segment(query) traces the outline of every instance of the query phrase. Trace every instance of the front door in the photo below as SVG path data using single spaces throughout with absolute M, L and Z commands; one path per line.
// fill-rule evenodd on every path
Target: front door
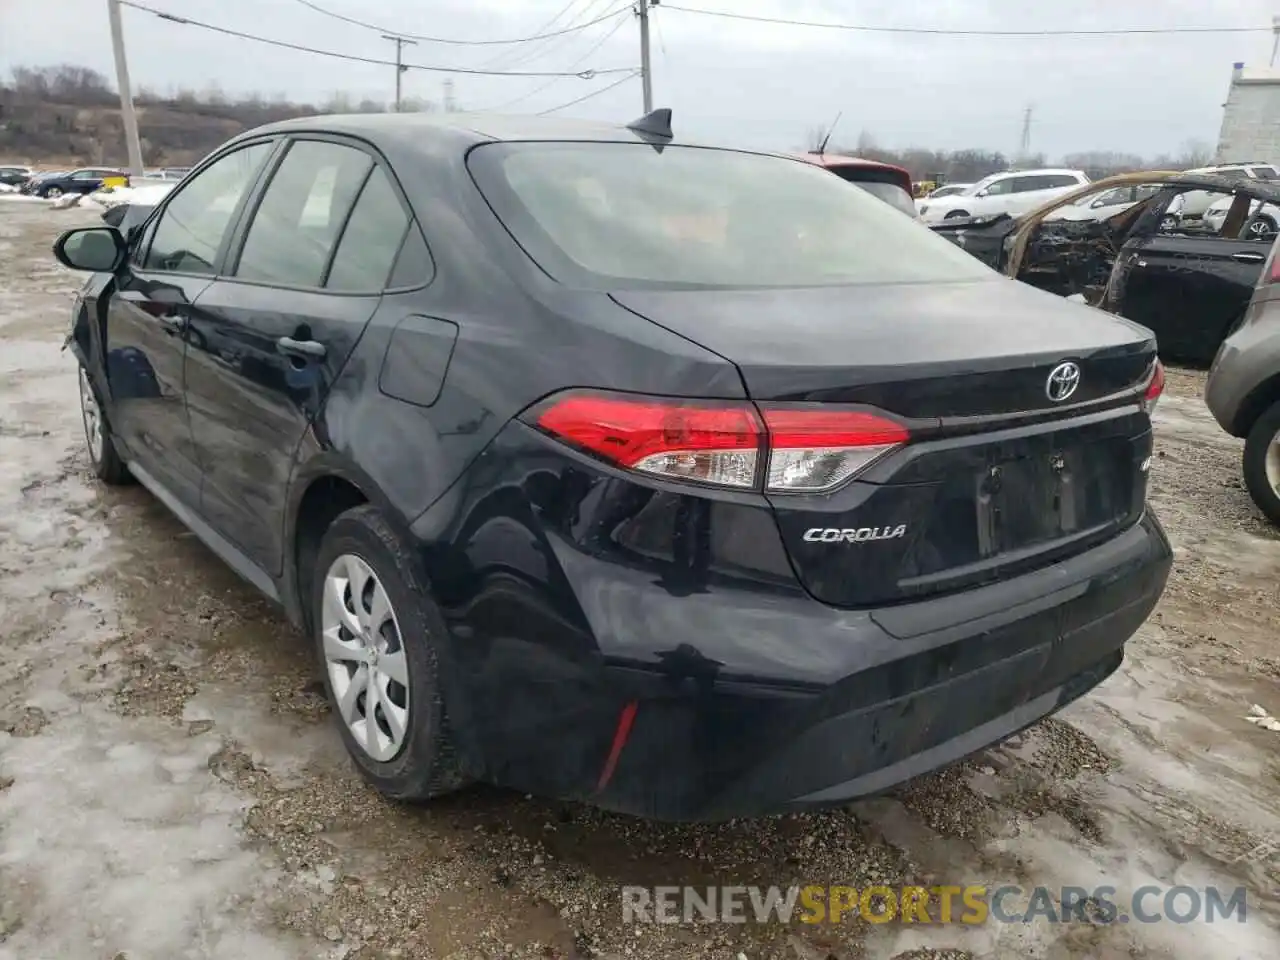
M 185 349 L 194 329 L 195 301 L 213 281 L 221 250 L 234 217 L 274 146 L 271 142 L 262 142 L 233 152 L 215 162 L 171 195 L 143 234 L 111 300 L 106 327 L 106 369 L 112 407 L 113 429 L 133 458 L 191 507 L 198 506 L 201 471 L 190 430 L 185 398 Z
M 259 566 L 273 575 L 281 570 L 286 498 L 297 448 L 378 305 L 410 217 L 388 173 L 360 148 L 331 140 L 295 140 L 265 186 L 243 234 L 243 242 L 222 276 L 201 296 L 187 360 L 187 395 L 193 431 L 204 470 L 201 510 L 208 521 Z

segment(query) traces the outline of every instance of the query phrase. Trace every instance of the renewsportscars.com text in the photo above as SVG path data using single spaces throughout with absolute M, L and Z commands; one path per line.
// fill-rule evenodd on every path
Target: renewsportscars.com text
M 993 920 L 999 923 L 1180 923 L 1233 921 L 1243 923 L 1247 915 L 1246 889 L 1143 886 L 1123 896 L 1112 886 L 1060 888 L 970 885 L 941 886 L 867 887 L 806 885 L 785 887 L 729 886 L 718 887 L 626 886 L 622 888 L 623 923 L 837 923 L 856 917 L 872 923 L 900 922 L 980 925 Z

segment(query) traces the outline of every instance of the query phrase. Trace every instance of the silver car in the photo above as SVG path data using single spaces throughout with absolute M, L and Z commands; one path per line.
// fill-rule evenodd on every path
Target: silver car
M 1228 433 L 1246 440 L 1243 462 L 1244 481 L 1251 497 L 1272 522 L 1280 525 L 1280 256 L 1280 239 L 1271 249 L 1248 307 L 1239 323 L 1222 344 L 1211 366 L 1206 389 L 1206 402 L 1216 420 Z

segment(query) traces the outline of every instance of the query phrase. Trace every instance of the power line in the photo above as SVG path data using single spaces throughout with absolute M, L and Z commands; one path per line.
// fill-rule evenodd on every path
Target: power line
M 197 27 L 240 39 L 247 40 L 292 50 L 354 62 L 383 66 L 397 66 L 396 61 L 353 55 L 255 35 L 161 11 L 133 0 L 120 0 L 121 4 L 146 12 L 173 23 Z M 573 76 L 582 79 L 592 79 L 597 76 L 625 73 L 629 74 L 636 68 L 626 67 L 599 69 L 589 69 L 573 73 L 550 71 L 500 71 L 471 68 L 404 63 L 400 67 L 431 72 L 494 76 L 525 77 L 562 77 Z
M 424 42 L 465 46 L 486 46 L 520 44 L 536 40 L 559 36 L 581 30 L 607 19 L 614 14 L 607 14 L 587 23 L 567 27 L 556 31 L 536 33 L 530 36 L 520 38 L 497 40 L 466 40 L 425 36 L 381 26 L 329 10 L 309 0 L 295 0 L 299 3 L 318 13 L 347 23 L 382 32 L 396 33 L 400 36 Z M 568 10 L 568 5 L 539 30 L 545 30 Z
M 511 69 L 531 63 L 574 43 L 581 34 L 571 34 L 536 42 L 513 49 L 501 51 L 495 56 L 484 61 L 480 66 L 487 69 Z M 586 20 L 598 8 L 611 6 L 611 0 L 589 0 L 584 7 L 570 16 L 566 23 L 566 27 L 590 26 L 616 16 L 621 19 L 630 12 L 631 4 L 629 0 L 592 20 Z M 573 0 L 562 13 L 567 13 L 579 0 Z M 580 24 L 579 20 L 585 20 L 586 24 Z
M 563 78 L 552 78 L 545 83 L 541 84 L 525 94 L 492 107 L 487 108 L 487 112 L 495 112 L 504 110 L 516 104 L 532 98 L 543 92 Z M 598 39 L 596 43 L 568 66 L 570 68 L 585 60 L 594 54 L 628 22 L 620 19 L 612 28 Z
M 827 22 L 805 21 L 685 7 L 663 3 L 660 9 L 691 14 L 779 25 L 874 33 L 959 36 L 1014 37 L 1095 36 L 1174 34 L 1196 34 L 1270 32 L 1273 27 L 1190 27 L 1044 30 L 1006 30 L 964 29 L 861 25 Z
M 555 107 L 538 112 L 536 116 L 543 116 L 554 113 L 603 94 L 640 75 L 639 70 L 634 70 L 631 74 L 613 82 L 602 88 Z

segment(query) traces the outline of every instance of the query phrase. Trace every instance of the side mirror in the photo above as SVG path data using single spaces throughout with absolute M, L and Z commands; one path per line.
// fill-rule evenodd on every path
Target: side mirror
M 979 191 L 976 195 L 976 197 L 981 198 L 985 197 L 989 195 L 989 189 L 984 189 Z
M 66 232 L 54 243 L 53 252 L 59 262 L 72 269 L 94 272 L 115 272 L 126 260 L 128 253 L 127 245 L 123 237 L 115 227 L 107 226 L 74 229 Z
M 1098 198 L 1093 201 L 1090 205 L 1091 208 L 1098 208 L 1104 206 L 1104 202 L 1103 198 Z

